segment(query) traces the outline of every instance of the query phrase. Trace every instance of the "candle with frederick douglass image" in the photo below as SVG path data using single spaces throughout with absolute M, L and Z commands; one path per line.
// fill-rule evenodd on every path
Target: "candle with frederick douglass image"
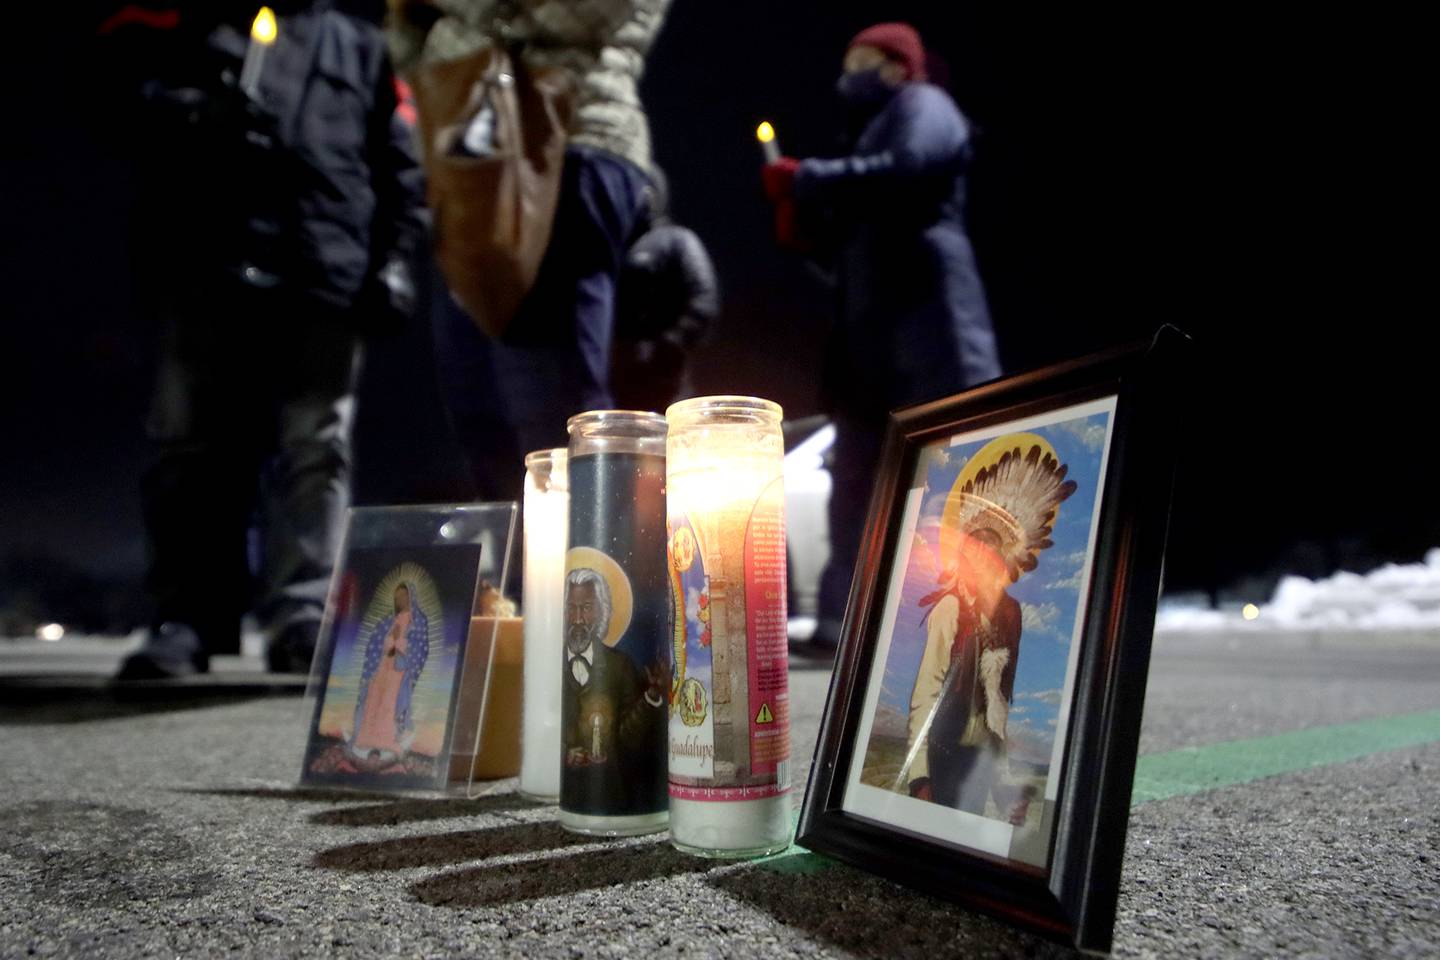
M 666 715 L 670 675 L 670 593 L 666 570 L 665 507 L 665 419 L 656 413 L 593 411 L 571 418 L 567 464 L 570 500 L 563 594 L 564 653 L 554 665 L 562 671 L 560 823 L 569 830 L 590 835 L 617 836 L 663 831 L 667 822 Z

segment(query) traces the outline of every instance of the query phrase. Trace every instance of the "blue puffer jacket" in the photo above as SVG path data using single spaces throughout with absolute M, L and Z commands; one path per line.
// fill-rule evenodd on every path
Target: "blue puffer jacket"
M 964 223 L 965 175 L 971 156 L 968 124 L 948 94 L 934 85 L 914 83 L 902 86 L 864 127 L 850 157 L 803 160 L 795 178 L 794 191 L 806 219 L 824 217 L 829 232 L 838 237 L 838 321 L 827 355 L 825 391 L 831 412 L 874 418 L 895 407 L 940 397 L 1000 375 L 995 338 L 983 289 Z

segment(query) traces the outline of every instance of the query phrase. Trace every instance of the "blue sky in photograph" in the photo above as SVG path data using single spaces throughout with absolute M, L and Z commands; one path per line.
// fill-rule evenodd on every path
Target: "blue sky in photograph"
M 1098 487 L 1109 413 L 1103 412 L 1025 431 L 1039 435 L 1051 443 L 1078 489 L 1060 506 L 1052 537 L 1054 544 L 1040 555 L 1037 569 L 1022 575 L 1007 591 L 1022 605 L 1023 623 L 1010 724 L 1012 748 L 1048 761 L 1053 744 L 1073 632 L 1081 601 L 1079 590 Z M 938 532 L 945 499 L 968 460 L 990 440 L 952 446 L 945 440 L 921 452 L 921 467 L 927 488 L 908 563 L 881 692 L 879 710 L 891 716 L 908 714 L 910 695 L 927 638 L 919 599 L 936 588 Z

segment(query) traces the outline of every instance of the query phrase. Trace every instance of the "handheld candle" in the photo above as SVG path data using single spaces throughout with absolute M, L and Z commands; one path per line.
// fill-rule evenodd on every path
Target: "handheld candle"
M 268 7 L 262 6 L 253 21 L 248 45 L 242 66 L 239 83 L 241 90 L 252 99 L 258 96 L 258 88 L 265 58 L 278 36 L 278 25 L 273 11 Z
M 779 160 L 781 156 L 773 125 L 768 121 L 764 121 L 757 127 L 756 136 L 761 146 L 764 157 L 767 163 L 773 163 Z

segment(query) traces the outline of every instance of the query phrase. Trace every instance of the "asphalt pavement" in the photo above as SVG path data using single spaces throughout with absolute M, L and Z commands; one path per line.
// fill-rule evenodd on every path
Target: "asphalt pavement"
M 601 843 L 567 834 L 555 823 L 555 808 L 528 803 L 503 781 L 478 798 L 415 799 L 296 789 L 304 701 L 231 677 L 229 689 L 205 688 L 182 696 L 116 700 L 94 684 L 38 689 L 17 658 L 50 655 L 0 641 L 0 957 L 336 956 L 601 958 L 814 957 L 902 958 L 1067 956 L 1061 947 L 850 867 L 798 852 L 762 863 L 716 863 L 683 856 L 658 837 Z M 1120 957 L 1440 956 L 1440 643 L 1431 637 L 1352 638 L 1332 643 L 1222 637 L 1157 640 L 1142 735 L 1141 775 L 1130 821 L 1113 952 Z M 828 670 L 797 662 L 791 676 L 798 807 L 828 684 Z M 75 678 L 115 650 L 101 644 L 67 662 Z

